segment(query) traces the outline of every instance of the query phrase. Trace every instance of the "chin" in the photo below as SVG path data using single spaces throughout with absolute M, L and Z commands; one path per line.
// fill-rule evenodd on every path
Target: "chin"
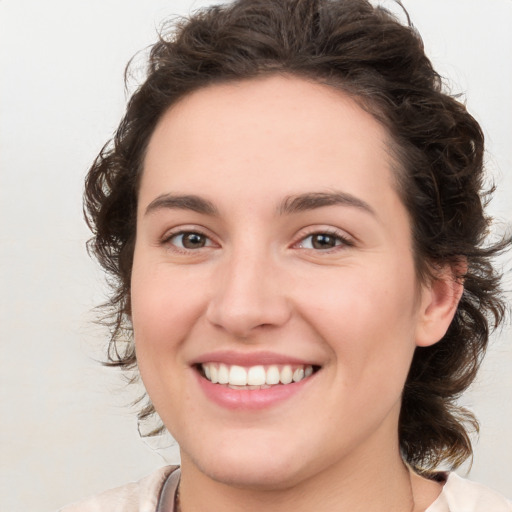
M 208 455 L 204 454 L 188 457 L 182 457 L 182 464 L 186 464 L 187 459 L 196 469 L 209 478 L 222 484 L 242 489 L 265 490 L 271 491 L 282 490 L 293 487 L 306 477 L 307 469 L 304 454 L 298 449 L 293 452 L 285 453 L 281 450 L 275 450 L 272 446 L 265 449 L 243 450 L 237 450 L 235 446 L 228 450 L 217 449 L 214 453 Z
M 283 490 L 294 487 L 302 479 L 296 474 L 296 470 L 291 473 L 291 467 L 277 467 L 272 463 L 265 466 L 258 466 L 250 463 L 246 463 L 241 467 L 233 468 L 221 467 L 217 464 L 211 468 L 205 468 L 204 472 L 211 479 L 222 484 L 241 489 L 264 491 L 272 491 Z

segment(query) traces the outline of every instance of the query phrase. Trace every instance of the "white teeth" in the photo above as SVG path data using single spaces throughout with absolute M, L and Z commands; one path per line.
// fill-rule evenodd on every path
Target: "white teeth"
M 283 384 L 288 384 L 292 382 L 293 378 L 293 373 L 291 367 L 292 366 L 287 365 L 283 367 L 283 368 L 280 375 L 280 382 Z
M 240 366 L 233 365 L 230 369 L 229 374 L 229 385 L 245 386 L 247 383 L 247 373 L 246 369 Z
M 258 389 L 278 384 L 285 385 L 295 382 L 299 382 L 313 373 L 313 369 L 312 365 L 295 366 L 289 365 L 277 366 L 279 365 L 273 365 L 266 367 L 259 365 L 246 368 L 241 366 L 235 365 L 230 366 L 222 363 L 205 363 L 201 365 L 205 376 L 211 382 L 230 386 L 239 387 L 246 389 Z
M 209 365 L 210 369 L 211 379 L 210 379 L 212 383 L 218 383 L 218 369 L 216 365 Z
M 265 370 L 263 366 L 255 366 L 249 368 L 247 375 L 247 384 L 251 386 L 258 386 L 262 385 L 266 383 L 266 374 Z
M 280 380 L 280 376 L 279 369 L 277 366 L 271 366 L 267 369 L 266 376 L 266 384 L 269 385 L 274 385 L 279 384 Z
M 305 373 L 303 368 L 298 368 L 294 371 L 293 376 L 293 380 L 294 382 L 298 382 L 304 378 Z
M 224 364 L 220 364 L 218 368 L 218 374 L 217 378 L 219 384 L 228 384 L 230 380 L 229 377 L 229 371 L 228 367 Z

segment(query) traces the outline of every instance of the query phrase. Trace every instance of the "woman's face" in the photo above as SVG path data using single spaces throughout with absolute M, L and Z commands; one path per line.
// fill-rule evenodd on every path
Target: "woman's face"
M 415 277 L 408 215 L 395 189 L 384 128 L 342 92 L 296 78 L 268 77 L 262 79 L 212 86 L 189 95 L 164 115 L 150 140 L 140 190 L 132 283 L 132 316 L 139 369 L 148 392 L 163 422 L 180 444 L 183 468 L 238 486 L 277 488 L 301 481 L 326 470 L 397 452 L 397 428 L 401 394 L 416 344 L 438 341 L 423 339 L 424 311 L 430 296 Z

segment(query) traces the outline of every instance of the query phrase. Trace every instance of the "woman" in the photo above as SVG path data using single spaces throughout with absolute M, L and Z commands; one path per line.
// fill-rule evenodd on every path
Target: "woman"
M 510 503 L 489 489 L 436 470 L 441 464 L 455 468 L 472 454 L 468 433 L 477 426 L 473 416 L 453 403 L 474 379 L 491 330 L 502 321 L 505 305 L 491 258 L 510 245 L 510 239 L 491 246 L 485 242 L 489 222 L 483 210 L 483 132 L 461 103 L 445 94 L 415 31 L 365 1 L 243 0 L 199 13 L 158 42 L 152 49 L 147 80 L 135 93 L 113 141 L 107 144 L 88 173 L 85 197 L 87 218 L 94 234 L 91 249 L 116 282 L 111 304 L 114 323 L 110 354 L 111 364 L 139 371 L 151 401 L 138 415 L 142 420 L 156 412 L 181 447 L 181 468 L 166 467 L 143 481 L 107 493 L 65 510 L 158 510 L 187 512 L 197 510 L 447 511 L 512 510 Z

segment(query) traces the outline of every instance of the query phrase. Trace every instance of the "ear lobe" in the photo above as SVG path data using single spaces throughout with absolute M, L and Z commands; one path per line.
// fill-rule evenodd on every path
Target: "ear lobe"
M 467 267 L 466 263 L 459 262 L 455 265 L 446 264 L 432 279 L 430 283 L 422 285 L 421 300 L 417 327 L 416 332 L 416 345 L 423 347 L 430 346 L 441 340 L 446 333 L 455 314 L 464 289 L 462 276 L 466 273 Z

